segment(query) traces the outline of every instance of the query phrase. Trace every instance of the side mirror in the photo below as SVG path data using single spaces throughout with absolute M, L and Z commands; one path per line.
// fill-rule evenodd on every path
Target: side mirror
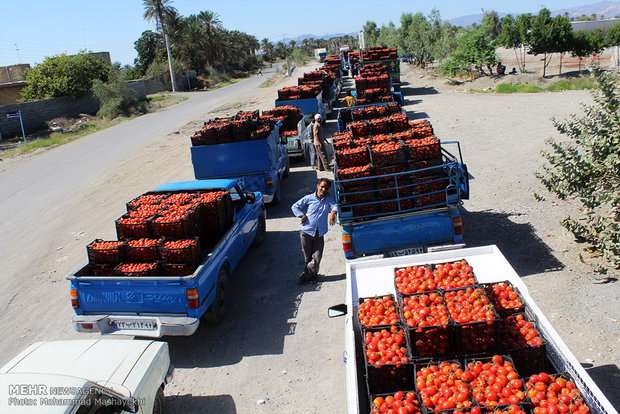
M 328 317 L 330 318 L 334 318 L 343 316 L 347 314 L 348 313 L 348 309 L 346 304 L 339 304 L 328 308 Z
M 254 193 L 252 192 L 246 192 L 246 194 L 245 195 L 248 202 L 248 203 L 252 204 L 256 202 L 256 197 Z

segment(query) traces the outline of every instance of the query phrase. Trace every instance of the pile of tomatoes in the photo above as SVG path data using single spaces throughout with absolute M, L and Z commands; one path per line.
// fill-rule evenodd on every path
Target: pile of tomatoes
M 438 283 L 437 287 L 446 290 L 459 288 L 473 285 L 477 282 L 473 272 L 473 268 L 464 260 L 463 260 L 451 263 L 438 264 L 434 267 L 433 274 Z
M 522 314 L 516 314 L 508 317 L 502 321 L 502 327 L 501 331 L 502 345 L 509 350 L 515 350 L 529 347 L 534 348 L 538 348 L 543 345 L 543 341 L 539 332 L 533 322 L 528 321 L 526 317 Z
M 523 390 L 523 384 L 518 375 L 512 362 L 499 355 L 495 355 L 489 361 L 483 361 L 479 360 L 468 363 L 463 378 L 472 388 L 473 395 L 475 399 L 481 406 L 493 408 L 497 406 L 510 405 L 508 404 L 517 405 L 521 403 L 525 400 L 525 393 Z
M 492 322 L 496 319 L 494 310 L 487 296 L 482 288 L 468 287 L 466 288 L 445 292 L 445 300 L 452 320 L 459 324 L 467 324 L 473 322 L 481 322 L 483 321 Z
M 199 247 L 197 239 L 181 239 L 179 240 L 173 240 L 163 241 L 160 245 L 160 253 L 162 260 L 168 263 L 179 264 L 194 264 L 199 256 Z
M 431 268 L 426 266 L 408 266 L 410 267 L 400 268 L 395 270 L 395 283 L 397 291 L 403 295 L 407 295 L 419 293 L 429 292 L 437 289 L 438 287 L 433 275 Z
M 368 298 L 363 300 L 359 307 L 358 316 L 361 325 L 365 327 L 371 327 L 393 325 L 397 324 L 398 320 L 398 315 L 395 302 L 392 296 L 388 295 L 380 298 Z
M 117 220 L 117 229 L 118 237 L 122 239 L 139 238 L 146 238 L 150 236 L 150 231 L 148 222 L 147 218 L 141 217 L 132 217 L 125 215 Z
M 527 394 L 534 408 L 533 414 L 554 414 L 558 413 L 583 414 L 587 414 L 590 412 L 574 382 L 561 376 L 553 376 L 543 372 L 536 375 L 531 376 L 526 384 Z
M 392 395 L 375 397 L 372 402 L 372 407 L 371 414 L 381 414 L 385 413 L 400 414 L 413 414 L 422 413 L 420 403 L 414 392 L 398 391 Z
M 361 166 L 339 169 L 338 172 L 338 176 L 339 180 L 347 180 L 351 179 L 367 177 L 371 175 L 372 170 L 371 165 L 364 165 L 366 166 Z
M 499 408 L 496 408 L 493 412 L 493 414 L 527 414 L 522 405 L 510 405 L 508 406 L 503 407 Z
M 416 161 L 433 159 L 438 158 L 441 154 L 440 145 L 440 141 L 436 137 L 432 136 L 431 137 L 419 138 L 406 141 L 409 151 L 409 155 L 411 159 Z
M 410 362 L 407 350 L 404 331 L 392 325 L 389 329 L 383 329 L 375 331 L 367 331 L 365 334 L 365 347 L 366 355 L 369 365 L 376 367 L 380 367 L 386 365 L 390 365 L 399 366 Z
M 449 322 L 448 312 L 440 293 L 432 292 L 432 293 L 413 296 L 403 298 L 403 313 L 404 321 L 409 327 L 420 328 L 435 326 L 447 326 Z
M 459 363 L 444 361 L 436 365 L 432 364 L 417 371 L 416 376 L 416 388 L 425 407 L 433 411 L 437 411 L 457 409 L 460 410 L 469 409 L 473 406 L 471 390 L 468 384 L 463 379 L 464 372 Z
M 519 294 L 514 289 L 509 282 L 501 282 L 487 285 L 486 290 L 494 305 L 496 310 L 502 315 L 506 315 L 522 311 L 524 307 L 524 304 Z

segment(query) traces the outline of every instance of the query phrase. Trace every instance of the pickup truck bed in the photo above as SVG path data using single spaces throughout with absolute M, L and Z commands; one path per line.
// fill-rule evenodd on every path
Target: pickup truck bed
M 164 185 L 155 191 L 202 189 L 225 189 L 231 193 L 235 210 L 232 225 L 216 245 L 206 255 L 203 262 L 191 276 L 144 276 L 138 277 L 116 276 L 84 276 L 85 267 L 69 276 L 72 292 L 78 303 L 73 320 L 74 329 L 81 332 L 100 332 L 104 334 L 138 335 L 148 337 L 160 337 L 166 335 L 192 335 L 198 327 L 200 319 L 214 304 L 218 305 L 219 290 L 226 288 L 229 277 L 259 233 L 264 231 L 264 206 L 260 193 L 254 193 L 252 201 L 235 180 L 205 180 Z
M 362 356 L 360 330 L 356 320 L 359 298 L 379 296 L 389 294 L 395 295 L 394 278 L 394 269 L 405 266 L 422 265 L 466 259 L 473 268 L 480 283 L 497 282 L 507 280 L 519 291 L 526 304 L 526 311 L 536 317 L 541 334 L 547 343 L 546 348 L 547 357 L 558 372 L 567 372 L 573 378 L 593 413 L 600 414 L 617 414 L 616 410 L 601 391 L 571 352 L 530 295 L 526 286 L 496 246 L 479 247 L 393 258 L 347 262 L 347 271 L 346 302 L 348 309 L 345 325 L 345 355 L 348 414 L 368 413 L 369 405 L 364 376 L 364 361 Z

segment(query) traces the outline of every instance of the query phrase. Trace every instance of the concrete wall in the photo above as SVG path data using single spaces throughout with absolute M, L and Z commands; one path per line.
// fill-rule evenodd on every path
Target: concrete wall
M 30 64 L 18 64 L 15 65 L 0 67 L 0 84 L 5 83 L 25 80 L 26 74 L 29 69 L 30 71 Z
M 18 82 L 7 83 L 3 84 L 0 83 L 0 105 L 4 105 L 17 103 L 21 95 L 21 93 L 26 84 L 24 81 Z
M 166 86 L 160 81 L 156 79 L 146 79 L 142 80 L 134 80 L 128 82 L 128 86 L 139 94 L 144 96 L 168 90 Z
M 47 121 L 59 117 L 70 117 L 77 116 L 82 113 L 92 114 L 96 114 L 99 108 L 99 102 L 95 97 L 90 96 L 79 98 L 75 98 L 65 97 L 31 102 L 16 104 L 4 105 L 0 106 L 0 134 L 5 138 L 21 135 L 19 119 L 6 119 L 6 112 L 21 110 L 25 129 L 27 134 L 45 127 Z

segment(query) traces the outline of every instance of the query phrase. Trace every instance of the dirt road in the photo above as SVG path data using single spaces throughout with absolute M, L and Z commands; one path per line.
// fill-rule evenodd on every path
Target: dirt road
M 245 107 L 269 108 L 281 83 L 269 88 L 256 88 L 263 79 L 252 79 L 217 92 L 217 96 L 200 95 L 172 108 L 104 131 L 25 161 L 0 164 L 0 210 L 5 218 L 0 225 L 0 248 L 3 253 L 0 329 L 7 334 L 0 338 L 0 364 L 33 341 L 85 337 L 73 333 L 69 324 L 71 313 L 64 276 L 85 261 L 85 244 L 96 237 L 114 237 L 113 220 L 124 211 L 124 201 L 161 183 L 192 177 L 186 122 L 211 116 L 214 109 Z M 172 413 L 309 413 L 344 412 L 343 320 L 326 318 L 326 307 L 344 301 L 344 265 L 336 230 L 328 235 L 324 263 L 325 282 L 315 286 L 298 286 L 295 282 L 300 263 L 296 220 L 289 215 L 289 204 L 310 190 L 316 177 L 310 169 L 298 166 L 284 185 L 282 205 L 269 209 L 268 234 L 263 246 L 250 252 L 233 276 L 236 291 L 229 320 L 216 327 L 201 327 L 194 337 L 168 339 L 177 376 L 166 392 L 167 405 Z M 580 361 L 592 363 L 591 374 L 601 383 L 615 405 L 620 405 L 617 362 L 620 355 L 618 338 L 620 286 L 591 284 L 589 268 L 575 260 L 576 245 L 558 223 L 568 206 L 537 204 L 531 194 L 540 187 L 533 174 L 540 163 L 539 153 L 545 138 L 555 133 L 549 118 L 579 110 L 578 102 L 589 100 L 587 93 L 495 96 L 462 94 L 454 92 L 437 93 L 414 76 L 403 75 L 412 83 L 405 90 L 412 117 L 430 117 L 441 138 L 459 138 L 472 176 L 472 199 L 465 204 L 467 241 L 470 245 L 497 244 L 522 276 L 533 294 Z M 298 71 L 286 83 L 295 82 Z

